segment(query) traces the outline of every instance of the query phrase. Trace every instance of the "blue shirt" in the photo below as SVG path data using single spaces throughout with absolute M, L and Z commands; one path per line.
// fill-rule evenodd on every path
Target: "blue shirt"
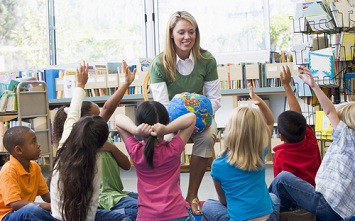
M 243 221 L 267 215 L 272 213 L 272 202 L 265 181 L 265 166 L 263 169 L 256 171 L 245 171 L 231 165 L 227 162 L 227 158 L 225 155 L 214 160 L 211 171 L 211 175 L 213 179 L 221 184 L 221 187 L 224 191 L 226 197 L 228 214 L 231 221 L 237 220 Z
M 336 128 L 332 133 L 333 141 L 329 147 L 324 157 L 315 179 L 316 183 L 316 191 L 320 192 L 331 207 L 331 208 L 343 218 L 348 218 L 355 214 L 355 131 L 348 127 L 344 122 L 340 121 Z

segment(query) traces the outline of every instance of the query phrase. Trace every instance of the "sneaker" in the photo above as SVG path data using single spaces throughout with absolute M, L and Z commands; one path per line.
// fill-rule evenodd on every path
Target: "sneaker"
M 302 209 L 296 209 L 298 210 L 284 212 L 280 214 L 280 221 L 316 221 L 316 216 L 306 210 Z

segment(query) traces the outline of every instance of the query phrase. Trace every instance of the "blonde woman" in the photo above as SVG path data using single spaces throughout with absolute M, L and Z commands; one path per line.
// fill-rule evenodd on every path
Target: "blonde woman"
M 169 102 L 176 94 L 184 92 L 193 92 L 204 95 L 211 100 L 214 114 L 219 109 L 221 97 L 220 88 L 217 71 L 217 64 L 215 58 L 207 51 L 200 47 L 200 32 L 196 21 L 192 15 L 185 11 L 177 11 L 170 17 L 166 31 L 166 35 L 165 50 L 154 59 L 150 67 L 151 83 L 150 87 L 155 101 L 162 103 L 166 107 L 168 107 Z M 190 174 L 188 192 L 185 200 L 189 203 L 194 214 L 201 214 L 200 204 L 198 198 L 198 190 L 208 164 L 209 159 L 212 155 L 212 151 L 217 133 L 217 127 L 214 121 L 207 131 L 191 136 L 194 143 L 190 165 Z
M 276 205 L 279 200 L 275 195 L 270 196 L 265 181 L 265 170 L 264 157 L 269 143 L 274 122 L 273 116 L 269 108 L 260 97 L 255 94 L 249 83 L 250 96 L 258 106 L 260 111 L 256 109 L 247 107 L 241 107 L 234 109 L 226 126 L 225 135 L 224 151 L 221 154 L 213 163 L 211 173 L 219 200 L 207 200 L 202 208 L 205 219 L 209 221 L 248 220 L 258 221 L 267 220 L 278 220 L 278 208 Z

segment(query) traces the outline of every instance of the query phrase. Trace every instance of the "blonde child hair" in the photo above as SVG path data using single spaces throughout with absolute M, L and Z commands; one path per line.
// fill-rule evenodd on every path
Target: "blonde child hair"
M 336 110 L 337 114 L 338 115 L 340 120 L 344 122 L 348 127 L 354 130 L 355 130 L 355 120 L 354 116 L 355 110 L 355 102 L 349 102 L 347 103 L 343 103 L 336 106 Z
M 244 107 L 239 107 L 234 109 L 227 123 L 225 131 L 225 140 L 224 149 L 222 153 L 223 154 L 227 153 L 228 162 L 233 165 L 243 170 L 252 171 L 261 169 L 264 164 L 264 152 L 269 142 L 270 137 L 267 124 L 260 111 L 254 108 Z

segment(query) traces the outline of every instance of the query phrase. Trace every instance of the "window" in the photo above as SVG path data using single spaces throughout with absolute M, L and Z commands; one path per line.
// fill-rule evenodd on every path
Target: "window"
M 97 62 L 117 60 L 133 58 L 146 57 L 145 50 L 144 15 L 143 0 L 132 0 L 128 1 L 122 0 L 101 0 L 99 1 L 73 0 L 54 1 L 55 19 L 55 26 L 56 52 L 57 64 L 64 64 L 76 62 L 83 60 L 90 62 Z
M 183 0 L 178 1 L 172 0 L 158 0 L 157 5 L 157 38 L 157 42 L 159 46 L 158 51 L 162 51 L 164 47 L 166 25 L 170 17 L 175 11 L 182 10 L 190 12 L 198 22 L 201 34 L 201 47 L 212 52 L 219 62 L 262 61 L 268 60 L 270 44 L 269 37 L 268 8 L 268 1 L 262 0 L 237 1 L 233 0 L 193 0 L 195 1 Z M 251 57 L 245 55 L 249 53 L 254 55 Z M 264 58 L 257 56 L 263 54 Z
M 0 1 L 0 71 L 16 71 L 24 69 L 30 69 L 39 68 L 47 66 L 47 33 L 46 10 L 46 0 L 30 0 L 22 1 L 10 0 L 8 1 Z

